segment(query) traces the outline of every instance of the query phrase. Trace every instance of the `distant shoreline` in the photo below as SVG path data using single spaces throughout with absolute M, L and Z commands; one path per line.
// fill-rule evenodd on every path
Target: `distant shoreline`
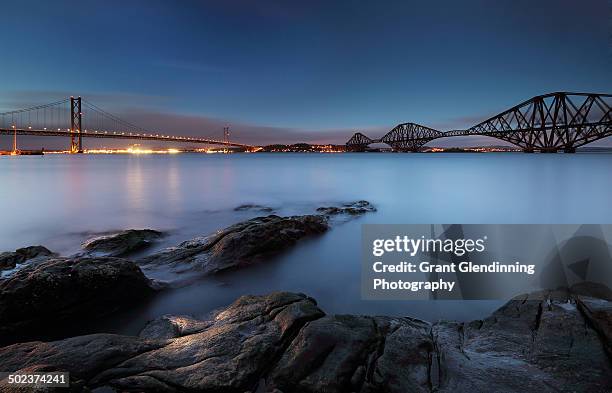
M 106 149 L 93 149 L 85 150 L 82 154 L 96 154 L 107 155 L 124 154 L 137 155 L 160 154 L 226 154 L 247 153 L 251 154 L 256 153 L 325 153 L 329 154 L 344 153 L 354 153 L 354 151 L 349 150 L 343 145 L 321 145 L 295 144 L 293 145 L 276 145 L 264 146 L 261 150 L 254 152 L 248 152 L 237 149 L 221 149 L 217 148 L 209 149 L 178 149 L 174 148 L 166 149 L 130 148 Z M 522 153 L 522 149 L 509 146 L 475 146 L 471 147 L 424 147 L 419 153 Z M 0 155 L 32 155 L 55 154 L 73 154 L 67 150 L 50 150 L 42 149 L 40 150 L 19 150 L 16 153 L 10 150 L 0 150 Z M 576 150 L 580 153 L 612 153 L 612 147 L 583 147 Z M 389 148 L 376 148 L 367 150 L 362 153 L 398 153 Z

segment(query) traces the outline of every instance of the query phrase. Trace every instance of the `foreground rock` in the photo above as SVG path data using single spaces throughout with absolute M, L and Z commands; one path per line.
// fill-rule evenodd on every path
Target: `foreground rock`
M 144 299 L 154 293 L 151 283 L 133 262 L 116 258 L 54 258 L 40 264 L 26 267 L 7 279 L 0 281 L 0 342 L 14 342 L 21 339 L 47 333 L 53 330 L 60 330 L 69 325 L 78 325 L 88 319 L 98 318 L 117 310 L 122 307 Z
M 21 264 L 27 262 L 41 261 L 57 255 L 43 246 L 30 246 L 28 247 L 20 248 L 13 252 L 6 252 L 0 253 L 0 270 L 12 269 L 16 267 L 17 264 Z
M 127 255 L 133 252 L 141 250 L 148 247 L 156 240 L 162 237 L 162 233 L 151 229 L 131 229 L 108 235 L 100 236 L 89 239 L 82 244 L 82 248 L 92 255 L 99 256 L 107 256 L 118 257 Z
M 98 334 L 45 343 L 35 342 L 14 345 L 0 349 L 0 363 L 7 372 L 42 366 L 70 372 L 76 383 L 86 387 L 110 386 L 120 391 L 327 392 L 558 392 L 609 392 L 612 388 L 612 371 L 610 359 L 606 353 L 605 322 L 610 320 L 610 301 L 564 290 L 522 296 L 509 302 L 487 319 L 467 323 L 445 322 L 432 324 L 408 318 L 373 317 L 348 315 L 325 315 L 312 299 L 300 294 L 276 293 L 261 297 L 245 296 L 207 320 L 167 316 L 151 322 L 138 337 Z M 580 311 L 586 303 L 598 306 L 588 312 Z M 591 317 L 592 313 L 599 313 L 598 322 Z
M 340 215 L 344 214 L 354 216 L 358 215 L 362 215 L 369 212 L 375 212 L 376 208 L 371 204 L 368 201 L 362 200 L 354 202 L 346 203 L 339 206 L 324 207 L 320 207 L 316 209 L 317 212 L 329 216 Z
M 266 257 L 284 250 L 292 246 L 298 241 L 303 238 L 323 233 L 329 229 L 326 217 L 315 215 L 283 217 L 274 215 L 263 217 L 257 217 L 231 226 L 210 236 L 195 239 L 181 243 L 178 247 L 169 248 L 155 254 L 139 259 L 138 263 L 142 265 L 168 265 L 173 266 L 178 270 L 199 270 L 205 274 L 211 274 L 252 264 L 260 261 Z
M 148 338 L 131 337 L 103 334 L 84 336 L 44 344 L 36 342 L 15 345 L 0 349 L 0 362 L 5 370 L 17 370 L 43 363 L 64 370 L 69 370 L 75 379 L 85 380 L 89 386 L 104 385 L 113 381 L 112 385 L 121 389 L 171 391 L 178 389 L 201 391 L 232 391 L 243 392 L 258 383 L 258 378 L 269 368 L 271 360 L 279 358 L 283 351 L 307 321 L 319 318 L 324 315 L 316 306 L 314 301 L 302 295 L 279 293 L 263 297 L 243 297 L 201 326 L 184 326 L 177 328 L 173 338 L 158 337 L 154 334 Z

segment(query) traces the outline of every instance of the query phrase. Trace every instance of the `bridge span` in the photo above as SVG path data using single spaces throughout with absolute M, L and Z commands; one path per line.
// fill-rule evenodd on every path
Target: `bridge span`
M 348 149 L 354 151 L 365 151 L 371 143 L 384 143 L 392 147 L 394 151 L 406 151 L 417 152 L 428 142 L 440 138 L 477 135 L 493 137 L 513 144 L 521 148 L 526 152 L 553 152 L 562 151 L 570 153 L 575 152 L 578 147 L 612 135 L 612 94 L 555 92 L 531 98 L 466 130 L 455 130 L 444 132 L 414 123 L 399 124 L 381 138 L 373 139 L 359 132 L 355 133 L 346 144 Z
M 229 140 L 227 130 L 224 130 L 224 140 L 165 134 L 144 129 L 126 121 L 114 115 L 79 97 L 71 97 L 66 99 L 43 105 L 8 112 L 0 113 L 0 135 L 21 135 L 59 137 L 70 138 L 70 153 L 83 153 L 83 138 L 102 138 L 191 143 L 227 146 L 243 148 L 249 150 L 256 147 Z

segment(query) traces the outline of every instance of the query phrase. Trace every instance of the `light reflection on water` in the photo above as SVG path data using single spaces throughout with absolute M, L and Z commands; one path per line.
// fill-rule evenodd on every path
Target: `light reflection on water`
M 0 157 L 0 201 L 1 205 L 0 252 L 27 245 L 42 244 L 62 254 L 77 252 L 80 243 L 93 233 L 129 228 L 149 227 L 170 233 L 155 249 L 175 244 L 257 215 L 249 212 L 234 212 L 232 208 L 245 203 L 255 203 L 274 207 L 280 215 L 312 213 L 317 206 L 361 199 L 369 200 L 378 207 L 379 212 L 338 225 L 322 237 L 302 242 L 298 247 L 265 264 L 207 279 L 160 296 L 147 306 L 129 312 L 120 321 L 114 320 L 99 329 L 136 333 L 146 320 L 168 312 L 201 315 L 226 304 L 243 294 L 260 294 L 275 290 L 301 291 L 315 297 L 326 312 L 405 315 L 431 320 L 481 318 L 497 307 L 501 302 L 438 302 L 360 301 L 360 224 L 366 223 L 612 223 L 612 188 L 610 173 L 612 154 L 547 155 L 541 154 L 293 154 L 181 155 Z

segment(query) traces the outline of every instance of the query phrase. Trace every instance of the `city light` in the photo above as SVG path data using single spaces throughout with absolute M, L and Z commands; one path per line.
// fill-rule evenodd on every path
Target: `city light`
M 142 148 L 138 146 L 131 146 L 127 148 L 119 148 L 115 149 L 109 148 L 92 149 L 88 149 L 84 150 L 83 154 L 129 154 L 136 155 L 165 154 L 177 154 L 182 153 L 185 151 L 176 148 L 160 149 Z M 55 153 L 64 153 L 62 152 L 52 152 Z

